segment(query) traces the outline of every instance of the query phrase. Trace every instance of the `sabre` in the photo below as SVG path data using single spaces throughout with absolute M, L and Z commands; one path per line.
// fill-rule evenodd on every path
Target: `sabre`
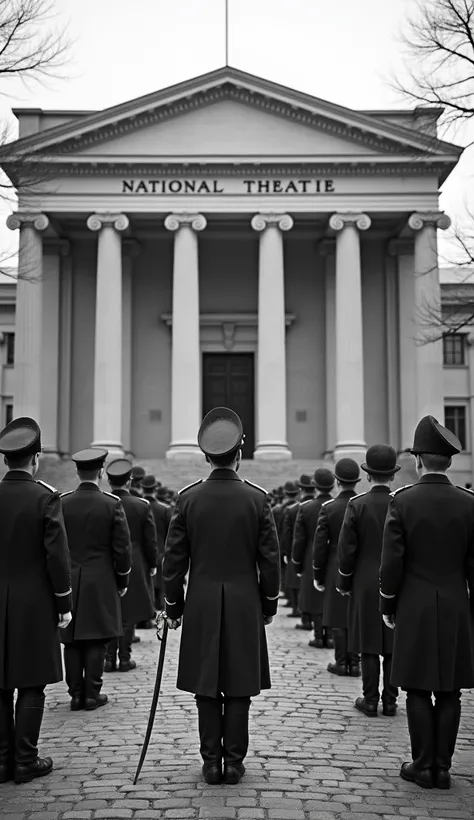
M 154 690 L 146 733 L 138 765 L 133 784 L 136 785 L 146 756 L 152 732 L 157 707 L 160 691 L 163 673 L 167 639 L 168 629 L 168 625 L 166 617 L 164 613 L 157 614 L 156 623 L 157 628 L 156 632 L 158 639 L 161 643 Z M 160 638 L 160 630 L 162 623 L 162 634 Z

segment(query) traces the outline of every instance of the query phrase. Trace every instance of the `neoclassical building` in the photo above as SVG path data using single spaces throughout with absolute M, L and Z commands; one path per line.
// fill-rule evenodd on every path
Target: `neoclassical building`
M 426 343 L 426 316 L 439 305 L 440 291 L 437 264 L 437 230 L 449 227 L 449 219 L 438 210 L 438 190 L 459 159 L 460 149 L 435 137 L 440 109 L 353 111 L 228 67 L 99 112 L 16 109 L 21 137 L 9 150 L 5 168 L 11 176 L 30 167 L 33 181 L 7 225 L 20 232 L 19 277 L 16 297 L 14 415 L 32 415 L 41 421 L 46 452 L 65 454 L 93 443 L 140 457 L 193 458 L 197 453 L 196 433 L 203 414 L 214 405 L 229 404 L 243 416 L 246 433 L 244 456 L 264 460 L 318 458 L 328 454 L 361 456 L 367 441 L 390 441 L 399 451 L 410 445 L 416 420 L 428 411 L 443 419 L 445 399 L 442 341 Z

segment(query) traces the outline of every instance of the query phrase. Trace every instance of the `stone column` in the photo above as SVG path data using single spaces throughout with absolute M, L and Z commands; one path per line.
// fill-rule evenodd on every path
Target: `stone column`
M 60 320 L 59 335 L 60 339 L 59 356 L 59 398 L 58 441 L 60 453 L 70 455 L 71 451 L 70 435 L 71 429 L 71 404 L 72 350 L 72 322 L 73 288 L 72 256 L 70 252 L 61 259 L 60 281 Z
M 39 213 L 14 213 L 7 218 L 7 225 L 11 230 L 20 229 L 19 264 L 16 301 L 15 340 L 15 368 L 14 417 L 27 416 L 32 417 L 41 424 L 42 342 L 43 282 L 43 246 L 41 233 L 49 227 L 49 221 L 46 215 Z
M 174 249 L 172 316 L 172 375 L 171 398 L 171 442 L 165 457 L 170 459 L 201 460 L 203 457 L 197 443 L 197 435 L 201 419 L 201 361 L 200 338 L 199 289 L 199 256 L 197 232 L 204 230 L 207 224 L 205 217 L 197 213 L 174 213 L 165 218 L 165 229 L 175 232 Z
M 326 376 L 325 380 L 326 390 L 326 449 L 324 455 L 327 460 L 332 460 L 336 439 L 336 418 L 335 353 L 336 341 L 335 330 L 336 326 L 335 319 L 335 240 L 326 238 L 320 241 L 318 247 L 320 255 L 323 257 L 325 265 L 325 370 Z
M 417 419 L 429 414 L 434 415 L 442 424 L 444 417 L 444 397 L 442 347 L 442 329 L 440 324 L 441 304 L 438 268 L 437 229 L 447 230 L 451 223 L 449 217 L 439 212 L 413 213 L 409 218 L 408 225 L 415 232 L 414 249 L 415 301 L 416 346 Z
M 330 228 L 336 232 L 336 437 L 335 460 L 349 456 L 361 462 L 365 454 L 364 411 L 364 385 L 361 270 L 360 242 L 359 231 L 368 229 L 372 222 L 366 214 L 349 213 L 333 214 L 329 221 Z
M 251 223 L 253 229 L 260 232 L 259 253 L 258 329 L 257 398 L 258 402 L 257 419 L 257 443 L 254 458 L 258 460 L 289 460 L 292 456 L 287 443 L 286 340 L 284 277 L 283 232 L 292 229 L 293 219 L 287 214 L 262 213 L 254 216 Z
M 133 366 L 133 321 L 132 317 L 133 301 L 133 290 L 132 283 L 134 259 L 138 257 L 140 250 L 139 242 L 130 238 L 123 243 L 122 300 L 123 315 L 122 334 L 122 391 L 123 395 L 122 410 L 122 440 L 124 451 L 128 453 L 132 452 L 132 390 L 133 378 L 132 374 Z
M 108 450 L 111 456 L 123 454 L 122 435 L 122 242 L 120 232 L 126 230 L 130 220 L 123 214 L 101 213 L 90 216 L 87 221 L 87 228 L 98 233 L 96 302 L 93 437 L 92 446 L 102 447 Z
M 399 408 L 400 448 L 402 452 L 407 450 L 413 445 L 413 436 L 417 421 L 416 353 L 415 338 L 416 334 L 415 315 L 415 288 L 413 250 L 413 241 L 409 238 L 393 239 L 389 244 L 389 253 L 393 258 L 397 257 L 398 269 L 398 342 L 399 377 Z M 410 456 L 409 463 L 413 461 Z

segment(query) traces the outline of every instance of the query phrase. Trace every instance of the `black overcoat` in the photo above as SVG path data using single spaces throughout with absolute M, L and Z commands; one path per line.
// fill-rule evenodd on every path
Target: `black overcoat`
M 297 514 L 294 532 L 292 554 L 292 559 L 296 572 L 302 575 L 301 581 L 299 607 L 302 612 L 317 615 L 321 615 L 323 611 L 323 601 L 324 593 L 319 592 L 314 588 L 313 579 L 313 541 L 322 504 L 331 499 L 331 494 L 324 492 L 313 498 L 302 503 Z
M 157 537 L 157 550 L 158 554 L 157 571 L 154 577 L 154 586 L 156 590 L 162 590 L 163 586 L 162 569 L 162 565 L 166 538 L 172 513 L 171 507 L 157 500 L 155 496 L 151 495 L 145 495 L 145 499 L 149 502 L 154 519 Z
M 58 615 L 72 610 L 72 605 L 69 552 L 59 493 L 41 481 L 36 481 L 25 471 L 14 470 L 8 472 L 0 483 L 0 689 L 37 687 L 61 681 L 63 677 L 58 629 Z
M 338 543 L 338 557 L 339 575 L 337 586 L 346 591 L 350 591 L 348 627 L 349 631 L 349 650 L 354 653 L 365 653 L 379 655 L 390 655 L 393 649 L 393 631 L 384 625 L 379 606 L 379 573 L 384 526 L 390 499 L 390 487 L 374 485 L 370 491 L 349 499 Z
M 401 489 L 392 495 L 385 525 L 380 573 L 381 607 L 385 614 L 395 614 L 392 683 L 405 689 L 421 689 L 431 691 L 448 691 L 474 687 L 474 656 L 472 626 L 474 614 L 474 493 L 453 486 L 446 475 L 427 474 L 411 487 Z
M 126 595 L 120 599 L 123 624 L 134 624 L 151 619 L 154 615 L 154 607 L 152 596 L 151 570 L 157 567 L 158 555 L 155 523 L 149 502 L 143 498 L 134 496 L 127 490 L 115 489 L 114 493 L 120 498 L 126 515 L 132 547 L 132 563 Z
M 108 492 L 103 492 L 93 482 L 82 482 L 76 490 L 62 495 L 63 514 L 68 538 L 72 565 L 73 621 L 60 635 L 63 643 L 79 640 L 109 639 L 123 634 L 120 600 L 117 589 L 127 587 L 131 565 L 131 547 L 129 530 L 122 503 L 118 497 Z
M 325 585 L 323 608 L 323 625 L 332 628 L 346 628 L 348 624 L 348 598 L 337 592 L 336 585 L 338 581 L 337 548 L 339 536 L 348 502 L 356 494 L 351 490 L 342 490 L 335 499 L 328 501 L 322 505 L 313 542 L 313 577 L 319 583 Z
M 184 611 L 177 688 L 204 696 L 216 697 L 221 693 L 235 697 L 253 696 L 271 685 L 267 647 L 263 615 L 275 615 L 278 606 L 280 572 L 278 539 L 269 500 L 266 492 L 247 482 L 242 481 L 235 472 L 227 469 L 215 469 L 206 481 L 197 483 L 181 492 L 173 513 L 166 543 L 163 570 L 166 610 L 170 618 L 180 617 Z M 189 568 L 189 581 L 184 603 L 184 581 Z
M 288 505 L 285 509 L 283 516 L 281 542 L 281 550 L 286 562 L 285 585 L 287 589 L 300 589 L 301 584 L 301 580 L 298 576 L 294 565 L 291 559 L 292 553 L 292 548 L 295 525 L 298 512 L 301 503 L 297 501 Z

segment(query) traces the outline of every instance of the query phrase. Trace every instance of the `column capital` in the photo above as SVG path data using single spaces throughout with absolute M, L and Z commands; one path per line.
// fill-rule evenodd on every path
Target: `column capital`
M 359 230 L 368 230 L 371 225 L 371 219 L 367 214 L 358 212 L 343 212 L 339 213 L 336 213 L 331 216 L 329 220 L 329 227 L 335 231 L 342 231 L 345 227 L 350 226 L 356 227 Z
M 205 229 L 207 225 L 207 221 L 204 215 L 199 213 L 187 212 L 176 212 L 166 216 L 164 223 L 165 228 L 170 231 L 177 231 L 182 227 L 186 226 L 191 228 L 195 231 L 201 231 Z
M 118 231 L 125 231 L 129 226 L 129 219 L 125 214 L 119 213 L 111 213 L 107 212 L 105 213 L 95 213 L 88 217 L 86 224 L 90 231 L 99 231 L 105 227 L 112 227 Z
M 9 215 L 6 222 L 8 228 L 12 230 L 16 230 L 25 226 L 32 227 L 38 231 L 43 231 L 47 229 L 50 223 L 48 217 L 44 214 L 40 212 L 16 212 L 16 213 Z
M 426 227 L 432 226 L 437 229 L 445 230 L 449 228 L 451 224 L 451 219 L 447 215 L 440 211 L 429 211 L 425 212 L 416 212 L 411 215 L 408 220 L 408 225 L 412 230 L 419 231 Z
M 283 231 L 290 231 L 294 223 L 292 218 L 289 214 L 283 213 L 258 213 L 251 219 L 251 227 L 255 230 L 260 232 L 263 231 L 269 227 L 276 227 Z

